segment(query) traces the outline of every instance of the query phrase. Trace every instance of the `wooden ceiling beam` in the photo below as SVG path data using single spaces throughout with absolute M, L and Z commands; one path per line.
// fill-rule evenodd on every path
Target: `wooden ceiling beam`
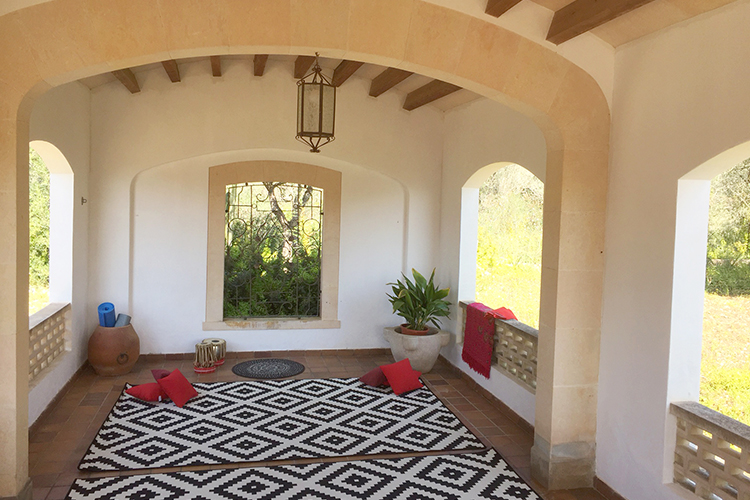
M 333 74 L 332 83 L 335 87 L 339 87 L 341 85 L 357 71 L 364 63 L 356 61 L 343 60 L 335 69 Z
M 210 56 L 211 67 L 212 71 L 212 75 L 215 77 L 221 77 L 222 75 L 221 56 Z
M 555 12 L 547 37 L 548 41 L 556 44 L 560 44 L 610 21 L 644 5 L 654 0 L 576 0 Z
M 253 61 L 254 67 L 254 76 L 263 76 L 268 58 L 270 56 L 266 55 L 256 54 Z
M 298 56 L 295 61 L 294 70 L 294 78 L 299 79 L 303 78 L 312 65 L 315 60 L 315 56 Z
M 389 68 L 385 70 L 372 80 L 369 95 L 373 97 L 377 97 L 400 83 L 413 74 L 414 73 L 394 68 Z
M 462 88 L 452 84 L 438 80 L 433 81 L 409 93 L 406 98 L 402 108 L 410 111 L 446 96 L 461 89 Z
M 485 13 L 491 15 L 495 17 L 499 17 L 506 12 L 519 3 L 522 0 L 488 0 L 486 8 Z
M 134 74 L 131 69 L 127 68 L 111 72 L 129 91 L 133 94 L 140 92 L 140 88 L 136 78 Z
M 176 60 L 169 60 L 167 61 L 161 61 L 164 68 L 172 83 L 176 83 L 181 81 L 180 76 L 179 69 Z

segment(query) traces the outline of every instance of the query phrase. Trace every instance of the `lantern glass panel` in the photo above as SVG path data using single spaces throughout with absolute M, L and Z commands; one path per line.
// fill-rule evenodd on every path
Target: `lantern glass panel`
M 303 88 L 304 90 L 304 85 L 298 85 L 297 108 L 297 134 L 299 135 L 304 131 L 302 126 L 303 122 L 303 111 L 304 93 Z
M 320 132 L 323 134 L 332 136 L 334 132 L 335 95 L 335 87 L 327 85 L 323 85 L 323 102 L 322 128 Z
M 320 84 L 306 84 L 302 86 L 303 88 L 303 121 L 302 132 L 308 134 L 318 134 L 320 131 Z

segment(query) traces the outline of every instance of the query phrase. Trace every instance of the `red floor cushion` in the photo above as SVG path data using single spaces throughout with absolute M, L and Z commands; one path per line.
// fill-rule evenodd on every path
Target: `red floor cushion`
M 167 376 L 171 373 L 169 370 L 165 369 L 152 369 L 151 372 L 153 376 L 156 381 Z
M 178 369 L 175 369 L 172 373 L 165 377 L 157 380 L 158 385 L 162 388 L 167 395 L 178 407 L 182 407 L 192 398 L 198 395 L 197 391 L 193 387 L 190 383 Z
M 395 363 L 381 366 L 382 371 L 387 379 L 395 394 L 399 395 L 403 393 L 423 387 L 423 385 L 419 379 L 421 372 L 412 369 L 411 365 L 408 358 Z
M 380 367 L 375 368 L 359 378 L 360 381 L 365 384 L 373 387 L 384 386 L 389 386 L 388 380 Z
M 126 390 L 125 393 L 144 401 L 149 401 L 153 402 L 160 401 L 167 398 L 166 394 L 156 382 L 148 383 L 134 386 Z

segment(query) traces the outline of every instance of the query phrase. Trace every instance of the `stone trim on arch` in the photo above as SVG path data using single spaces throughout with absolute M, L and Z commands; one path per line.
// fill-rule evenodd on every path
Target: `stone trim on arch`
M 134 0 L 52 0 L 0 16 L 0 214 L 0 232 L 7 235 L 0 247 L 0 280 L 8 285 L 0 289 L 0 337 L 19 354 L 27 351 L 26 280 L 28 252 L 28 224 L 24 208 L 27 203 L 28 121 L 36 97 L 51 87 L 96 74 L 147 63 L 183 57 L 235 53 L 321 54 L 402 68 L 456 84 L 503 103 L 533 118 L 545 134 L 548 151 L 545 209 L 540 347 L 533 475 L 551 489 L 590 484 L 593 477 L 605 217 L 609 138 L 609 110 L 605 97 L 591 76 L 554 52 L 489 22 L 421 0 L 222 0 L 197 2 Z M 17 357 L 14 381 L 0 388 L 0 400 L 7 409 L 1 422 L 8 430 L 0 443 L 10 458 L 0 465 L 0 496 L 15 496 L 27 484 L 26 390 L 23 356 Z M 583 342 L 596 347 L 595 353 L 581 361 L 576 348 Z

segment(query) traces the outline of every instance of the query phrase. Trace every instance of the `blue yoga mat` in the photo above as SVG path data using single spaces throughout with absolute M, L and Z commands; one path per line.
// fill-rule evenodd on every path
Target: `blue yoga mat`
M 99 322 L 101 326 L 108 327 L 114 327 L 115 323 L 115 308 L 113 304 L 108 302 L 106 302 L 99 305 L 98 308 Z

